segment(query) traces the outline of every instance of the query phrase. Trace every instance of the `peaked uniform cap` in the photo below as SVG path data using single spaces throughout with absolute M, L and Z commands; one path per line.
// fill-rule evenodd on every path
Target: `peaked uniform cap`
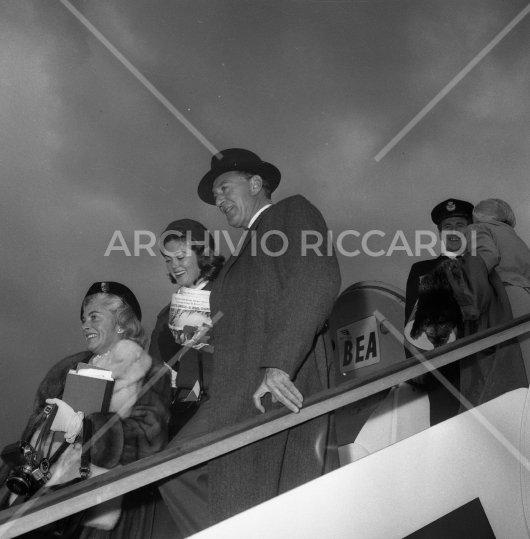
M 472 219 L 472 214 L 474 207 L 471 203 L 453 198 L 451 198 L 442 202 L 435 206 L 431 213 L 431 220 L 437 225 L 444 219 L 452 217 L 465 217 L 471 221 Z

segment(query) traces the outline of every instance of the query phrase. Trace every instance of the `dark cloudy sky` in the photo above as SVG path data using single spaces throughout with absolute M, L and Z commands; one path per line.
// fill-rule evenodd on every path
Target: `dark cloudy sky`
M 530 148 L 530 16 L 524 20 L 379 163 L 373 157 L 526 6 L 528 0 L 379 0 L 351 1 L 123 0 L 73 0 L 73 4 L 171 101 L 216 148 L 250 148 L 282 170 L 283 178 L 275 200 L 300 192 L 319 207 L 333 232 L 381 230 L 387 235 L 370 245 L 387 250 L 397 229 L 413 243 L 415 229 L 431 229 L 429 211 L 437 202 L 453 196 L 476 202 L 485 197 L 503 197 L 515 208 L 520 236 L 530 241 L 529 181 Z M 38 383 L 48 368 L 62 356 L 85 349 L 79 322 L 79 307 L 85 291 L 93 281 L 118 280 L 132 287 L 142 304 L 147 330 L 152 330 L 157 312 L 168 300 L 172 290 L 160 256 L 127 257 L 122 251 L 103 256 L 115 230 L 121 230 L 132 251 L 134 230 L 149 230 L 158 235 L 171 220 L 189 216 L 216 230 L 225 227 L 224 217 L 196 197 L 196 183 L 209 167 L 211 154 L 57 0 L 2 0 L 0 7 L 0 103 L 2 167 L 1 224 L 2 274 L 0 311 L 3 365 L 0 446 L 16 440 Z M 344 288 L 360 280 L 381 280 L 404 289 L 408 269 L 415 260 L 402 251 L 387 257 L 340 257 Z M 361 242 L 351 237 L 344 245 L 353 251 Z

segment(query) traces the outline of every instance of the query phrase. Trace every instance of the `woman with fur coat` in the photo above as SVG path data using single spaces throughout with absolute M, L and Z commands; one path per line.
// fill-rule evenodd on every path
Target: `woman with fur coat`
M 91 477 L 151 455 L 164 448 L 166 443 L 170 388 L 170 376 L 162 362 L 152 359 L 145 351 L 147 337 L 140 323 L 141 309 L 135 297 L 126 286 L 114 282 L 93 284 L 85 296 L 81 311 L 81 320 L 88 351 L 65 358 L 52 367 L 38 388 L 33 412 L 21 439 L 35 443 L 39 432 L 35 422 L 47 404 L 58 404 L 58 410 L 51 426 L 51 431 L 64 432 L 65 441 L 73 442 L 82 429 L 84 419 L 82 411 L 73 410 L 68 404 L 61 400 L 68 372 L 82 362 L 112 371 L 114 384 L 108 413 L 92 413 L 85 419 L 90 419 L 93 427 L 93 435 L 90 455 Z M 151 535 L 154 502 L 148 486 L 90 509 L 73 537 L 81 539 L 142 539 Z M 51 480 L 46 484 L 63 483 L 79 475 L 81 443 L 71 443 L 51 470 Z M 15 502 L 15 497 L 4 486 L 1 498 L 1 507 L 5 508 Z M 3 485 L 12 471 L 4 464 L 0 470 L 0 480 Z M 24 535 L 28 538 L 41 536 L 37 530 Z

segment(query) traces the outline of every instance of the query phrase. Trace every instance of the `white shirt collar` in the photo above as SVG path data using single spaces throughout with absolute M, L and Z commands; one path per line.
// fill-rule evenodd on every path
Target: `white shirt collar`
M 272 206 L 272 202 L 271 204 L 268 204 L 260 209 L 259 211 L 255 213 L 253 217 L 251 219 L 247 227 L 248 228 L 250 228 L 260 214 L 269 207 Z
M 442 252 L 443 255 L 451 259 L 456 259 L 457 257 L 461 257 L 463 253 L 457 254 L 454 252 L 448 251 L 444 248 Z
M 201 290 L 208 284 L 208 280 L 204 280 L 195 286 L 188 286 L 190 287 L 183 286 L 178 289 L 177 293 L 181 293 L 181 290 L 184 288 L 199 290 Z

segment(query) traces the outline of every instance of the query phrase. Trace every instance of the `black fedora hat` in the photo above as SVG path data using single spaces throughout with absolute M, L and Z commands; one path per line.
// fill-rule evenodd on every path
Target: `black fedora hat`
M 280 171 L 273 165 L 262 160 L 254 153 L 248 150 L 236 148 L 224 150 L 213 156 L 211 162 L 211 169 L 201 180 L 198 187 L 198 194 L 201 199 L 208 204 L 215 205 L 215 199 L 212 192 L 213 184 L 217 177 L 226 172 L 234 171 L 245 172 L 259 175 L 265 180 L 267 180 L 271 193 L 278 187 L 281 177 Z
M 201 223 L 192 219 L 185 218 L 174 221 L 169 224 L 159 238 L 159 246 L 162 252 L 162 246 L 160 246 L 160 241 L 163 237 L 165 244 L 166 240 L 165 238 L 172 235 L 171 232 L 175 232 L 178 237 L 182 236 L 185 241 L 189 232 L 192 241 L 199 242 L 203 242 L 207 240 L 209 242 L 209 246 L 212 251 L 215 251 L 215 242 L 213 236 L 208 231 L 206 227 Z

